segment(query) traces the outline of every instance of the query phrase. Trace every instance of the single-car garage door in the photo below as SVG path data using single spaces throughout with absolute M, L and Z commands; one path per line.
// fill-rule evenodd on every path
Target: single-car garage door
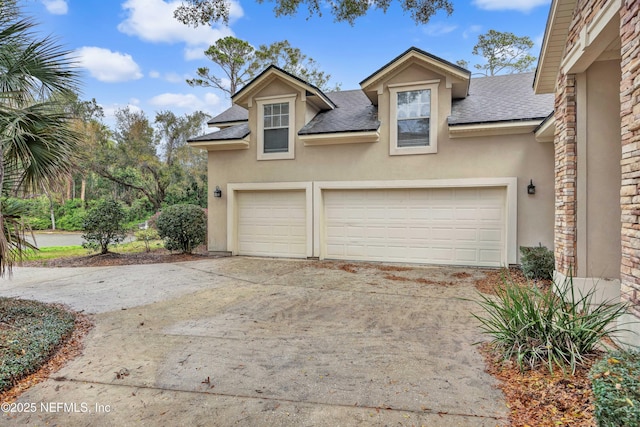
M 306 257 L 306 241 L 307 237 L 306 224 L 305 191 L 238 191 L 237 196 L 237 254 L 244 255 L 282 257 Z
M 505 188 L 478 187 L 472 188 L 397 189 L 348 190 L 323 190 L 324 207 L 323 250 L 325 258 L 336 259 L 488 266 L 501 266 L 505 259 Z

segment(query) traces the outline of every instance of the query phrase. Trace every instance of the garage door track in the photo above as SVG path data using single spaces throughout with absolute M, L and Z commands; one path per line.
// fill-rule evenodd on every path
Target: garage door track
M 89 425 L 344 426 L 363 425 L 492 426 L 507 424 L 507 408 L 493 378 L 484 372 L 483 361 L 473 344 L 482 339 L 471 313 L 478 306 L 462 298 L 475 295 L 474 280 L 484 275 L 480 270 L 432 267 L 410 267 L 375 264 L 281 260 L 235 257 L 184 263 L 117 267 L 62 269 L 18 268 L 13 279 L 0 282 L 0 294 L 62 303 L 91 314 L 96 326 L 85 339 L 85 351 L 51 378 L 20 396 L 21 412 L 2 413 L 2 425 Z

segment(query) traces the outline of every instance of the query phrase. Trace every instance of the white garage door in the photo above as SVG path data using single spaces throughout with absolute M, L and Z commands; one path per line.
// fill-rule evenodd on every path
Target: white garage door
M 500 266 L 505 258 L 505 188 L 444 188 L 439 189 L 341 190 L 324 190 L 324 254 L 326 258 L 339 259 L 447 264 L 454 265 Z
M 243 191 L 237 193 L 237 252 L 242 255 L 282 257 L 306 257 L 306 236 L 305 191 Z

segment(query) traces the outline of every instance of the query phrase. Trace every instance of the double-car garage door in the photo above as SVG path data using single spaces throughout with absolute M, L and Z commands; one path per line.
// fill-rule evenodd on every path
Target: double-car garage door
M 285 257 L 307 257 L 307 242 L 315 236 L 319 258 L 333 259 L 486 266 L 499 266 L 504 263 L 506 230 L 506 192 L 504 187 L 472 187 L 464 188 L 349 189 L 324 189 L 315 201 L 313 220 L 310 225 L 307 216 L 306 191 L 237 191 L 237 254 Z M 318 227 L 316 234 L 308 227 Z

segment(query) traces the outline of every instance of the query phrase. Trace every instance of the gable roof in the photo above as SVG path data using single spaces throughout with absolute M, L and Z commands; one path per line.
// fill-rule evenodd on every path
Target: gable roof
M 250 97 L 251 93 L 268 84 L 274 77 L 278 77 L 299 88 L 305 90 L 307 101 L 315 105 L 322 110 L 335 108 L 335 104 L 317 87 L 290 73 L 274 65 L 270 65 L 266 69 L 233 95 L 231 98 L 234 104 L 246 105 Z
M 554 110 L 554 94 L 535 94 L 532 88 L 534 73 L 515 74 L 476 78 L 471 79 L 469 90 L 469 94 L 466 98 L 452 101 L 452 112 L 448 121 L 450 125 L 473 124 L 512 121 L 541 120 L 547 117 Z
M 401 70 L 409 64 L 417 61 L 426 67 L 447 76 L 447 86 L 452 85 L 453 98 L 461 98 L 466 96 L 471 72 L 457 65 L 429 53 L 416 47 L 411 47 L 401 54 L 380 68 L 362 81 L 360 83 L 362 90 L 367 93 L 372 92 L 379 83 L 386 78 Z

